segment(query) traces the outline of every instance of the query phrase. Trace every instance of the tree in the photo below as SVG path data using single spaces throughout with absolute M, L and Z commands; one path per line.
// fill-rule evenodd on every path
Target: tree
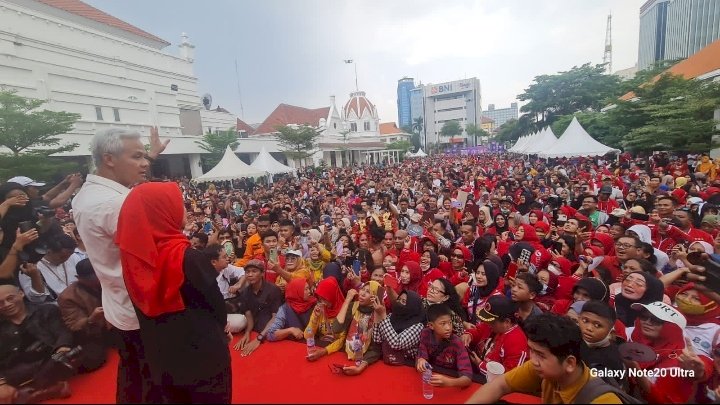
M 608 111 L 608 115 L 614 124 L 626 130 L 627 134 L 622 139 L 621 144 L 624 148 L 635 151 L 669 150 L 695 152 L 704 152 L 712 148 L 712 137 L 720 133 L 717 127 L 718 121 L 714 119 L 714 113 L 720 104 L 720 83 L 712 81 L 693 80 L 667 73 L 661 76 L 656 82 L 638 87 L 635 91 L 637 99 L 633 101 L 619 101 L 617 107 Z
M 496 136 L 493 138 L 498 142 L 509 142 L 513 143 L 519 139 L 520 137 L 531 133 L 535 131 L 537 127 L 535 123 L 533 123 L 531 118 L 528 114 L 524 114 L 517 119 L 510 119 L 498 128 Z
M 459 122 L 455 120 L 451 120 L 444 123 L 439 134 L 444 137 L 453 137 L 462 134 L 462 128 Z
M 417 138 L 413 137 L 413 139 L 417 139 L 418 145 L 417 144 L 418 148 L 421 144 L 420 140 L 420 136 L 423 132 L 424 128 L 424 120 L 422 116 L 413 119 L 412 128 L 412 133 L 417 135 Z M 427 140 L 426 138 L 422 140 L 422 145 L 426 145 L 427 144 Z
M 210 153 L 202 157 L 202 160 L 204 168 L 212 168 L 220 161 L 228 146 L 233 150 L 237 148 L 239 144 L 237 132 L 232 126 L 226 130 L 213 132 L 203 135 L 203 140 L 194 142 L 202 149 Z
M 74 127 L 75 122 L 80 118 L 79 114 L 38 109 L 47 101 L 27 98 L 16 95 L 14 91 L 1 90 L 0 95 L 0 146 L 7 148 L 11 153 L 0 154 L 0 177 L 5 178 L 12 177 L 20 174 L 43 180 L 50 180 L 56 176 L 76 171 L 79 167 L 78 163 L 64 161 L 58 158 L 51 157 L 55 154 L 71 151 L 78 147 L 77 143 L 61 145 L 61 138 L 57 136 L 71 131 Z
M 491 135 L 479 126 L 473 123 L 468 123 L 465 127 L 465 131 L 470 138 L 471 136 L 474 140 L 474 144 L 478 146 L 478 137 L 482 138 L 483 137 L 488 137 Z
M 415 151 L 419 150 L 422 146 L 419 133 L 413 133 L 411 136 L 410 141 L 412 144 L 412 146 Z
M 620 80 L 619 76 L 603 74 L 606 68 L 602 65 L 591 66 L 589 62 L 579 67 L 575 66 L 571 70 L 552 75 L 542 75 L 534 77 L 534 81 L 523 93 L 518 96 L 518 100 L 529 102 L 520 109 L 523 113 L 528 113 L 532 120 L 539 127 L 543 127 L 554 122 L 558 117 L 588 110 L 599 111 L 608 101 L 621 95 Z
M 284 148 L 284 152 L 294 159 L 299 159 L 302 163 L 307 158 L 313 155 L 317 150 L 317 140 L 321 134 L 318 128 L 307 125 L 295 126 L 283 126 L 277 127 L 279 144 Z

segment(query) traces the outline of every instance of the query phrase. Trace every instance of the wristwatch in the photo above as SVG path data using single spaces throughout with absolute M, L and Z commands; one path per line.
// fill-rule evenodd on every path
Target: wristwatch
M 258 334 L 257 338 L 255 338 L 259 341 L 258 342 L 262 343 L 265 337 L 263 336 L 265 335 L 259 334 Z

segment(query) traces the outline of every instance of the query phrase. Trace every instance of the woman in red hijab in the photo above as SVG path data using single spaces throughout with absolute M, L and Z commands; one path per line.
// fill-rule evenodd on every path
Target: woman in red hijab
M 157 387 L 162 400 L 171 403 L 231 403 L 231 370 L 227 336 L 224 331 L 227 316 L 223 299 L 213 275 L 217 274 L 208 259 L 202 252 L 189 248 L 190 244 L 182 232 L 187 219 L 181 192 L 176 183 L 146 183 L 133 188 L 127 197 L 120 211 L 115 242 L 119 246 L 125 284 L 139 319 L 142 343 L 149 349 L 145 353 L 150 370 L 150 378 Z
M 316 348 L 312 353 L 308 353 L 308 360 L 314 361 L 325 355 L 334 353 L 345 347 L 346 330 L 336 332 L 332 326 L 345 301 L 345 297 L 337 281 L 334 277 L 329 277 L 320 281 L 315 290 L 315 295 L 317 298 L 317 304 L 312 312 L 310 319 L 304 331 L 304 339 L 314 339 Z
M 285 292 L 285 303 L 279 309 L 274 318 L 274 321 L 266 332 L 267 340 L 272 342 L 292 338 L 298 340 L 303 339 L 303 330 L 310 320 L 312 311 L 318 300 L 312 295 L 309 283 L 305 278 L 294 278 L 286 285 Z

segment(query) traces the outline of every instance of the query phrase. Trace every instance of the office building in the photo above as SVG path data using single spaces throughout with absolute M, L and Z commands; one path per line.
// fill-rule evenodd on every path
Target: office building
M 412 123 L 411 105 L 410 94 L 411 90 L 415 87 L 413 78 L 404 77 L 398 81 L 397 90 L 397 99 L 398 121 L 399 128 L 410 127 Z
M 494 122 L 494 127 L 497 128 L 504 124 L 506 122 L 512 119 L 518 119 L 518 105 L 516 102 L 512 102 L 509 108 L 496 109 L 494 104 L 488 104 L 488 110 L 482 112 L 482 115 L 493 120 Z
M 650 67 L 653 63 L 664 60 L 671 60 L 687 58 L 714 41 L 720 38 L 720 2 L 716 0 L 649 0 L 640 8 L 640 27 L 638 61 L 638 68 L 642 70 Z
M 418 105 L 418 90 L 422 96 L 424 129 L 423 133 L 424 143 L 452 144 L 474 145 L 474 139 L 469 139 L 464 129 L 466 124 L 471 123 L 480 126 L 481 108 L 481 98 L 480 83 L 477 77 L 438 84 L 419 85 L 411 94 L 411 101 Z M 449 121 L 458 121 L 463 129 L 461 134 L 452 138 L 442 137 L 440 132 L 444 124 Z

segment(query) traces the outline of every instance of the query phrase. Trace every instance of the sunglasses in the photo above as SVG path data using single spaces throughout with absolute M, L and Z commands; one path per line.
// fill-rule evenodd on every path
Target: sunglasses
M 464 259 L 464 255 L 462 254 L 452 254 L 451 257 L 453 258 Z

